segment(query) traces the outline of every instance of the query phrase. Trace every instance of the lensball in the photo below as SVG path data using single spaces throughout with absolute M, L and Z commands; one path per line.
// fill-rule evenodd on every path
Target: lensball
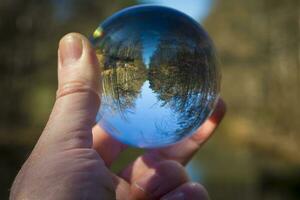
M 176 10 L 166 7 L 149 5 L 128 8 L 117 13 L 107 19 L 96 29 L 91 38 L 92 43 L 96 51 L 102 74 L 102 92 L 101 105 L 97 117 L 97 121 L 106 132 L 118 140 L 129 145 L 142 148 L 155 148 L 170 145 L 178 142 L 194 133 L 199 126 L 207 119 L 214 109 L 219 93 L 220 75 L 216 62 L 215 51 L 212 41 L 206 32 L 198 23 L 188 16 Z

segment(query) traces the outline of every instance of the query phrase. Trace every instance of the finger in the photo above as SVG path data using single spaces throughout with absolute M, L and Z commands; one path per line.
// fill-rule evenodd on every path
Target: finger
M 104 161 L 105 162 L 106 166 L 110 166 L 113 162 L 118 156 L 119 154 L 127 148 L 127 145 L 123 144 L 112 137 L 103 130 L 99 125 L 95 125 L 92 132 L 93 132 L 93 147 L 99 154 Z
M 130 185 L 126 181 L 112 173 L 111 175 L 112 177 L 115 188 L 116 200 L 130 200 Z
M 187 163 L 199 149 L 208 139 L 213 133 L 217 127 L 220 123 L 225 114 L 226 109 L 225 104 L 222 100 L 219 100 L 214 111 L 211 116 L 197 131 L 192 137 L 188 138 L 181 142 L 172 146 L 164 148 L 150 150 L 143 155 L 139 157 L 119 174 L 119 175 L 129 182 L 130 182 L 142 173 L 150 168 L 157 163 L 161 162 L 165 160 L 173 160 L 182 164 L 183 165 L 187 164 Z
M 193 183 L 189 182 L 191 183 L 186 183 L 177 188 L 173 191 L 161 198 L 161 200 L 183 200 L 187 199 L 192 200 L 208 200 L 209 198 L 208 194 L 205 188 L 201 185 L 197 183 Z
M 176 188 L 182 184 L 188 181 L 188 177 L 183 167 L 179 163 L 172 161 L 164 161 L 152 168 L 147 171 L 135 180 L 131 186 L 131 198 L 136 200 L 145 199 L 158 199 L 169 192 Z
M 100 78 L 100 73 L 97 58 L 88 40 L 82 35 L 75 33 L 70 33 L 62 38 L 59 45 L 58 55 L 59 59 L 58 64 L 58 83 L 57 98 L 49 120 L 41 139 L 46 144 L 55 144 L 56 148 L 62 148 L 66 149 L 75 148 L 90 148 L 92 145 L 92 132 L 91 132 L 99 106 Z

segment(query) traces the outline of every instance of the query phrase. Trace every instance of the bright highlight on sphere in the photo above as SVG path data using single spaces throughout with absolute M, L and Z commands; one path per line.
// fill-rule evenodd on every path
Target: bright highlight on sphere
M 102 95 L 101 104 L 97 118 L 99 124 L 104 130 L 118 140 L 126 144 L 142 148 L 152 148 L 165 146 L 173 144 L 191 135 L 209 116 L 213 110 L 219 93 L 220 74 L 216 64 L 215 54 L 212 42 L 205 30 L 195 21 L 188 16 L 174 9 L 158 6 L 136 6 L 120 11 L 103 22 L 92 35 L 91 41 L 95 48 L 100 64 L 102 76 Z

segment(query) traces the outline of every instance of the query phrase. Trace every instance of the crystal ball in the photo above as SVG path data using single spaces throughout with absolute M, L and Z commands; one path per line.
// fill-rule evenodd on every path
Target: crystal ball
M 217 100 L 219 92 L 220 75 L 216 64 L 215 51 L 212 41 L 204 29 L 195 21 L 185 14 L 173 9 L 165 7 L 148 5 L 131 7 L 118 12 L 104 21 L 93 33 L 90 40 L 94 47 L 100 64 L 102 79 L 102 92 L 101 105 L 97 115 L 97 122 L 106 132 L 121 142 L 133 146 L 143 148 L 158 148 L 176 143 L 193 134 L 202 123 L 209 117 L 213 110 Z

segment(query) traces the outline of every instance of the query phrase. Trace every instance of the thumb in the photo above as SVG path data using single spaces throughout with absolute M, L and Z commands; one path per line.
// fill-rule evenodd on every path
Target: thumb
M 91 131 L 94 124 L 100 101 L 99 99 L 100 87 L 100 70 L 96 55 L 88 40 L 82 35 L 75 33 L 70 33 L 62 38 L 59 45 L 58 56 L 58 83 L 57 98 L 49 120 L 41 139 L 45 138 L 45 143 L 53 143 L 56 147 L 62 147 L 66 149 L 79 148 L 88 148 L 92 147 L 92 133 Z

